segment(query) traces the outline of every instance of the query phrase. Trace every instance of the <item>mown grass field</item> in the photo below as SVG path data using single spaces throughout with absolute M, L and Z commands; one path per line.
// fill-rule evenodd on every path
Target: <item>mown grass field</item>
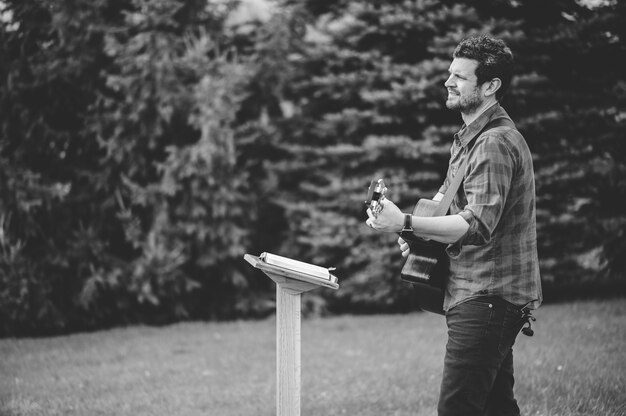
M 0 416 L 33 415 L 173 415 L 258 416 L 275 414 L 275 319 L 268 320 L 222 323 L 183 323 L 160 328 L 136 327 L 42 339 L 0 339 Z M 442 317 L 422 312 L 405 315 L 344 316 L 321 319 L 306 319 L 302 323 L 302 416 L 355 415 L 359 416 L 402 415 L 434 415 L 439 387 L 445 338 L 445 325 Z M 517 381 L 516 392 L 524 415 L 551 416 L 581 415 L 626 416 L 626 299 L 614 299 L 546 305 L 536 312 L 535 337 L 519 335 L 515 351 Z

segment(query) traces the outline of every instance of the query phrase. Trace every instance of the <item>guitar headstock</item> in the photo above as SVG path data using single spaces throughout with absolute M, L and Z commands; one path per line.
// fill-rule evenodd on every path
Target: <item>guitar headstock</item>
M 372 211 L 373 215 L 376 216 L 382 211 L 383 206 L 381 203 L 381 201 L 385 196 L 387 189 L 382 178 L 377 180 L 372 180 L 368 189 L 367 196 L 365 203 Z

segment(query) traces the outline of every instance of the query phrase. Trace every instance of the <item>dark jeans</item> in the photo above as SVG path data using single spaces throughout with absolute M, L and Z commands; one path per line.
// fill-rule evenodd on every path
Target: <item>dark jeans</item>
M 481 297 L 459 304 L 445 314 L 448 328 L 448 337 L 438 409 L 438 416 L 518 416 L 520 411 L 513 393 L 514 380 L 512 347 L 518 334 L 524 323 L 521 308 L 496 297 Z

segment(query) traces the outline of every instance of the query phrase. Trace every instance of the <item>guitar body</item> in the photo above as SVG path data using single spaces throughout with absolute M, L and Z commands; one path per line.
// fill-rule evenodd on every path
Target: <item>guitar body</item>
M 411 283 L 416 287 L 418 302 L 421 309 L 427 311 L 443 315 L 445 313 L 443 309 L 444 292 L 449 263 L 445 249 L 447 245 L 436 241 L 422 239 L 411 233 L 402 233 L 401 237 L 409 244 L 410 252 L 401 272 L 401 279 Z M 426 199 L 420 199 L 414 208 L 413 215 L 424 217 L 432 216 L 439 202 Z

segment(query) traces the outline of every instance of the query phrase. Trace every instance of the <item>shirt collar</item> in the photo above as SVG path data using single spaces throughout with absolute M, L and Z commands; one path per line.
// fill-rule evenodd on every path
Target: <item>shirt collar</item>
M 510 118 L 504 109 L 497 102 L 487 109 L 475 120 L 467 126 L 464 123 L 459 132 L 453 136 L 460 142 L 461 147 L 465 147 L 487 124 L 489 122 L 494 119 L 503 117 Z

